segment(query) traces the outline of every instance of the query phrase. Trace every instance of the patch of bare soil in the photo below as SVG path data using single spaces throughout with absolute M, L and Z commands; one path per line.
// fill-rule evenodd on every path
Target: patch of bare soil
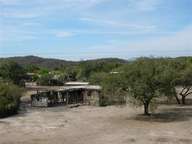
M 100 107 L 82 106 L 70 109 L 65 107 L 61 107 L 38 109 L 27 109 L 27 111 L 16 116 L 0 120 L 0 144 L 192 144 L 192 106 L 188 106 L 182 107 L 173 105 L 171 106 L 161 106 L 155 114 L 149 117 L 141 115 L 143 109 L 135 109 L 128 106 L 124 107 L 113 106 L 107 107 Z

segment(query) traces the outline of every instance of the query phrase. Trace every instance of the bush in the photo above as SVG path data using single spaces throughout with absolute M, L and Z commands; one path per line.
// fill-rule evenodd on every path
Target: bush
M 19 109 L 20 97 L 22 93 L 22 90 L 15 85 L 7 83 L 0 83 L 0 116 L 1 118 L 4 117 L 12 115 L 17 113 L 18 109 Z
M 113 74 L 101 72 L 102 73 L 97 73 L 93 74 L 90 78 L 90 82 L 93 84 L 96 84 L 101 85 L 102 88 L 100 100 L 100 106 L 115 105 L 121 105 L 126 104 L 126 100 L 127 92 L 125 87 L 126 87 L 124 79 L 121 74 Z
M 23 83 L 22 81 L 25 77 L 25 73 L 26 75 L 25 71 L 22 66 L 21 67 L 18 63 L 11 61 L 1 61 L 0 64 L 0 77 L 5 80 L 10 81 L 11 81 L 15 84 L 18 85 L 22 85 Z

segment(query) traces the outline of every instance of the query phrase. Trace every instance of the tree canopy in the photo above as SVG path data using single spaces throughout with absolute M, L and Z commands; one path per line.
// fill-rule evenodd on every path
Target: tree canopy
M 2 61 L 4 62 L 0 62 L 0 76 L 1 78 L 6 80 L 11 81 L 15 84 L 20 85 L 22 80 L 25 76 L 25 71 L 22 66 L 21 66 L 15 62 L 11 61 Z
M 23 91 L 22 89 L 15 85 L 10 83 L 6 83 L 0 82 L 0 117 L 3 117 L 16 113 L 19 107 L 20 98 Z

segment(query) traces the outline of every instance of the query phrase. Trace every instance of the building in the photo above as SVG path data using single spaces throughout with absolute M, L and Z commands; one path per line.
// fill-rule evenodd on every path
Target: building
M 78 104 L 93 105 L 97 105 L 99 104 L 99 100 L 101 88 L 100 86 L 90 85 L 77 85 L 73 86 L 69 85 L 71 86 L 34 86 L 28 87 L 28 90 L 34 91 L 34 94 L 31 95 L 31 105 L 34 107 L 46 107 L 58 105 L 63 105 Z
M 37 83 L 35 82 L 25 82 L 25 87 L 36 86 L 37 86 Z
M 86 86 L 84 85 L 89 85 L 89 82 L 80 82 L 76 81 L 72 81 L 70 82 L 66 82 L 65 85 L 68 86 L 84 86 L 82 85 Z

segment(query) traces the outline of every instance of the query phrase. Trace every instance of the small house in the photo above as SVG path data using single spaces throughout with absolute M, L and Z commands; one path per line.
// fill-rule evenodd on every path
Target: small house
M 79 104 L 93 105 L 97 105 L 99 104 L 99 100 L 101 88 L 100 86 L 90 85 L 80 85 L 76 86 L 35 86 L 30 88 L 36 91 L 36 93 L 32 95 L 31 96 L 31 102 L 32 106 L 37 107 L 46 107 L 58 105 L 62 105 Z

